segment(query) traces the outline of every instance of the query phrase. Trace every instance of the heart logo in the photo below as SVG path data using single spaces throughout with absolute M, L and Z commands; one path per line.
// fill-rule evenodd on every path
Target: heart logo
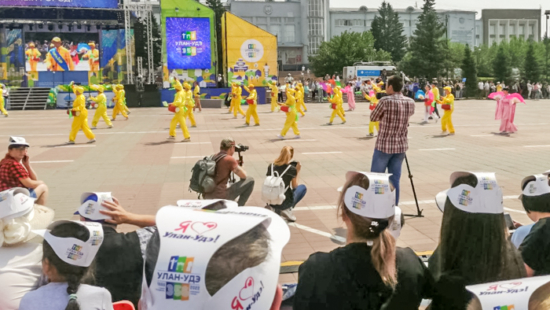
M 512 282 L 508 283 L 499 285 L 501 288 L 508 289 L 512 289 L 517 287 L 521 285 L 523 283 L 521 282 Z
M 217 224 L 213 222 L 205 222 L 207 223 L 199 222 L 195 222 L 191 225 L 191 229 L 196 232 L 197 232 L 198 235 L 201 235 L 216 228 L 217 226 Z
M 250 298 L 253 296 L 254 292 L 254 280 L 252 277 L 248 277 L 245 282 L 245 286 L 240 290 L 239 297 L 241 300 L 245 300 Z

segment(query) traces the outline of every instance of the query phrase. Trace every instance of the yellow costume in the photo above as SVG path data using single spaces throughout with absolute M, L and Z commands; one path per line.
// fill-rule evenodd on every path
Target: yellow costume
M 299 103 L 299 110 L 302 111 L 307 112 L 307 108 L 305 104 L 305 93 L 304 88 L 302 83 L 298 83 L 297 88 L 299 88 L 301 93 L 300 95 L 300 99 L 298 103 Z
M 289 87 L 287 87 L 286 92 L 286 101 L 283 106 L 288 107 L 288 112 L 286 112 L 286 120 L 283 128 L 278 138 L 283 139 L 290 128 L 291 128 L 296 136 L 296 138 L 300 138 L 300 132 L 297 125 L 298 118 L 298 114 L 296 110 L 296 101 L 294 95 L 295 95 L 295 91 Z
M 336 115 L 338 115 L 341 119 L 344 125 L 346 122 L 346 120 L 343 114 L 343 109 L 342 104 L 343 106 L 342 94 L 339 86 L 338 86 L 334 88 L 334 94 L 331 99 L 329 96 L 328 100 L 331 104 L 336 105 L 334 109 L 333 110 L 330 120 L 328 124 L 331 125 Z
M 305 114 L 302 109 L 303 93 L 303 89 L 299 86 L 301 86 L 301 83 L 298 83 L 296 87 L 295 93 L 296 107 L 297 112 L 301 114 L 303 118 L 304 115 L 305 117 Z
M 365 93 L 364 92 L 364 97 L 370 102 L 370 106 L 371 112 L 375 108 L 379 101 L 376 96 L 377 95 L 372 96 L 372 97 Z M 374 135 L 374 128 L 376 127 L 378 133 L 379 131 L 379 122 L 375 122 L 371 121 L 369 123 L 369 135 Z
M 202 108 L 200 104 L 200 88 L 198 84 L 197 84 L 194 89 L 193 93 L 195 101 L 195 106 L 198 106 L 199 107 L 199 111 L 202 111 Z M 194 110 L 195 107 L 192 109 Z
M 108 128 L 112 128 L 112 124 L 107 114 L 107 101 L 106 97 L 104 93 L 104 88 L 103 86 L 99 86 L 97 90 L 98 92 L 98 96 L 96 97 L 90 97 L 89 99 L 96 102 L 98 106 L 95 112 L 92 122 L 92 129 L 95 129 L 100 118 L 104 118 L 103 119 L 108 126 Z
M 169 139 L 175 139 L 176 133 L 176 126 L 179 124 L 182 130 L 184 138 L 185 138 L 184 142 L 190 141 L 190 135 L 185 121 L 186 109 L 188 109 L 185 104 L 186 97 L 186 93 L 178 79 L 175 86 L 176 93 L 173 104 L 176 108 L 176 112 L 172 120 L 171 119 L 169 134 Z
M 274 112 L 275 110 L 279 110 L 277 103 L 278 89 L 276 82 L 272 81 L 270 86 L 271 92 L 271 112 Z
M 496 90 L 498 92 L 502 91 L 502 87 L 503 88 L 501 84 L 499 83 L 498 85 L 497 83 Z
M 33 43 L 29 43 L 29 49 L 25 50 L 25 54 L 30 65 L 30 71 L 35 72 L 33 71 L 37 71 L 37 65 L 40 60 L 41 53 L 35 48 L 35 44 Z
M 239 113 L 245 116 L 245 114 L 241 106 L 242 94 L 242 90 L 240 86 L 238 84 L 234 83 L 232 89 L 232 98 L 231 105 L 233 108 L 234 117 L 237 118 L 237 113 Z
M 8 113 L 5 108 L 5 102 L 3 94 L 2 96 L 3 88 L 4 88 L 3 84 L 0 84 L 0 111 L 6 118 L 8 115 Z
M 118 84 L 114 86 L 112 87 L 115 95 L 114 100 L 115 105 L 113 109 L 113 112 L 112 121 L 116 120 L 116 116 L 120 113 L 121 114 L 128 120 L 128 116 L 125 109 L 124 110 L 125 102 L 125 92 L 123 86 L 124 85 Z
M 184 119 L 188 117 L 191 123 L 191 127 L 196 127 L 196 123 L 193 112 L 193 109 L 195 105 L 193 101 L 193 93 L 191 90 L 191 86 L 186 82 L 185 81 L 183 85 L 184 91 L 184 102 L 186 109 L 185 116 L 184 114 Z
M 443 100 L 437 102 L 440 104 L 446 104 L 450 105 L 450 110 L 444 110 L 444 114 L 442 118 L 441 119 L 441 124 L 443 133 L 449 132 L 450 134 L 454 134 L 455 132 L 454 127 L 452 121 L 452 114 L 454 110 L 454 95 L 450 92 L 452 91 L 450 87 L 446 87 L 444 88 L 447 93 Z
M 95 47 L 95 43 L 91 42 L 88 44 L 91 48 L 83 57 L 83 58 L 87 58 L 89 63 L 90 69 L 90 71 L 95 72 L 99 71 L 99 67 L 100 61 L 99 56 L 99 52 Z
M 254 118 L 255 126 L 259 126 L 261 124 L 260 123 L 257 111 L 257 92 L 255 89 L 254 85 L 250 85 L 250 88 L 244 87 L 247 92 L 249 92 L 249 96 L 246 98 L 247 102 L 252 101 L 252 104 L 248 104 L 248 108 L 246 114 L 246 116 L 245 125 L 249 126 L 251 116 Z
M 83 94 L 84 90 L 82 86 L 73 86 L 73 90 L 76 96 L 72 109 L 72 113 L 74 117 L 69 138 L 70 145 L 75 143 L 76 136 L 79 130 L 82 130 L 87 138 L 88 138 L 90 143 L 95 142 L 95 136 L 89 127 L 87 118 L 88 112 L 85 105 L 86 99 Z
M 69 51 L 62 46 L 56 47 L 54 46 L 48 53 L 45 62 L 49 71 L 74 71 L 74 64 L 71 56 Z M 61 44 L 61 39 L 57 37 L 51 39 L 53 43 Z M 65 62 L 68 70 L 63 69 L 63 66 L 60 64 L 61 60 Z M 56 55 L 59 54 L 59 60 L 56 61 L 55 57 L 52 56 L 52 54 Z

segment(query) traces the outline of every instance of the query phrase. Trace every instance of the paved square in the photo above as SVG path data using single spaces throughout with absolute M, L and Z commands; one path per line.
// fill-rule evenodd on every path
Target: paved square
M 24 135 L 32 145 L 30 152 L 31 160 L 39 178 L 46 181 L 51 191 L 48 205 L 56 210 L 56 219 L 69 218 L 78 206 L 81 193 L 85 191 L 112 191 L 125 208 L 134 212 L 154 214 L 159 208 L 183 198 L 197 198 L 188 189 L 192 166 L 198 158 L 215 153 L 222 138 L 230 136 L 240 143 L 250 146 L 250 150 L 244 153 L 244 168 L 257 182 L 248 205 L 261 207 L 261 186 L 268 166 L 277 156 L 283 145 L 292 145 L 295 149 L 295 159 L 302 163 L 300 181 L 308 187 L 307 195 L 295 211 L 298 221 L 290 227 L 292 236 L 283 253 L 283 261 L 303 260 L 316 251 L 329 251 L 341 244 L 345 236 L 343 223 L 336 215 L 337 188 L 343 185 L 345 172 L 349 170 L 369 170 L 375 139 L 366 137 L 370 112 L 366 102 L 358 102 L 357 110 L 345 113 L 349 122 L 341 126 L 337 118 L 334 126 L 326 126 L 331 111 L 326 103 L 320 104 L 308 103 L 308 113 L 299 122 L 302 140 L 275 141 L 285 120 L 284 112 L 270 114 L 268 105 L 258 106 L 261 127 L 245 127 L 243 118 L 234 119 L 225 109 L 208 109 L 196 114 L 198 128 L 190 128 L 192 143 L 166 142 L 171 114 L 164 108 L 133 108 L 128 122 L 119 117 L 111 130 L 101 121 L 96 132 L 97 144 L 86 144 L 86 138 L 80 132 L 75 146 L 66 146 L 71 122 L 63 110 L 37 111 L 10 111 L 9 118 L 0 118 L 1 137 L 0 148 L 7 149 L 8 135 Z M 440 124 L 419 125 L 424 115 L 422 103 L 417 103 L 415 115 L 411 119 L 408 157 L 418 198 L 424 218 L 408 218 L 398 242 L 399 246 L 408 246 L 417 251 L 432 251 L 438 243 L 441 215 L 434 203 L 435 194 L 448 187 L 449 173 L 458 170 L 495 172 L 505 195 L 504 205 L 516 221 L 530 223 L 517 198 L 520 192 L 519 183 L 524 176 L 550 169 L 548 154 L 550 150 L 550 100 L 532 101 L 518 105 L 515 122 L 520 131 L 510 136 L 496 135 L 500 122 L 494 120 L 495 101 L 457 101 L 453 119 L 456 130 L 456 136 L 440 136 Z M 412 190 L 404 165 L 400 207 L 408 214 L 416 213 Z M 294 275 L 282 275 L 281 282 L 292 281 Z M 177 141 L 182 140 L 181 130 L 177 130 Z M 94 113 L 92 109 L 89 114 L 90 121 Z M 294 137 L 291 131 L 286 137 Z

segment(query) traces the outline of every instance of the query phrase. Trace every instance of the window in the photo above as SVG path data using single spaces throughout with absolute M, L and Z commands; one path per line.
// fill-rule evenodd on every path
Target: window
M 288 23 L 286 24 L 290 23 L 294 23 L 294 17 L 289 17 L 291 18 L 286 17 L 288 18 L 285 18 L 285 23 Z
M 505 32 L 505 25 L 501 24 L 499 24 L 499 34 L 504 34 Z
M 511 24 L 509 27 L 509 34 L 511 35 L 515 35 L 515 26 Z
M 280 27 L 282 26 L 278 25 L 271 24 L 270 27 L 270 33 L 279 37 L 278 40 L 280 40 L 281 29 Z
M 360 19 L 356 19 L 352 21 L 354 27 L 355 26 L 359 26 L 364 27 L 365 25 L 365 21 Z
M 497 28 L 496 29 L 496 24 L 492 24 L 491 26 L 490 24 L 490 33 L 495 34 L 496 34 Z
M 271 17 L 270 20 L 271 24 L 280 24 L 281 22 L 281 18 L 279 17 Z
M 522 36 L 525 34 L 525 26 L 524 24 L 520 24 L 519 26 L 518 24 L 518 33 L 521 37 Z
M 289 25 L 285 24 L 284 27 L 284 42 L 289 43 L 295 42 L 295 25 L 293 24 Z
M 308 5 L 309 12 L 308 17 L 324 17 L 324 0 L 309 0 L 309 7 Z
M 533 36 L 535 35 L 535 25 L 531 24 L 533 25 L 530 25 L 530 35 Z
M 256 17 L 256 24 L 267 24 L 267 17 Z

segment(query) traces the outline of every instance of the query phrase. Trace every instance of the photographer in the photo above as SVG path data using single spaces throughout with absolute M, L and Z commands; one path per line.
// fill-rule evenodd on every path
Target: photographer
M 286 189 L 285 194 L 285 199 L 281 205 L 269 205 L 278 214 L 286 220 L 290 222 L 296 222 L 296 217 L 292 214 L 292 210 L 298 202 L 302 200 L 308 190 L 304 184 L 298 185 L 298 178 L 301 168 L 300 162 L 295 161 L 291 161 L 294 154 L 294 149 L 290 146 L 284 146 L 278 158 L 273 162 L 275 163 L 269 165 L 267 171 L 267 176 L 271 176 L 273 168 L 273 173 L 277 173 L 283 181 Z
M 232 157 L 236 150 L 235 141 L 231 138 L 224 138 L 220 144 L 220 152 L 213 157 L 218 159 L 216 165 L 215 181 L 216 187 L 211 193 L 205 194 L 204 199 L 221 199 L 234 200 L 239 196 L 238 203 L 239 206 L 244 206 L 249 198 L 254 188 L 254 179 L 251 177 L 247 177 L 246 171 L 242 167 L 242 161 L 238 162 Z M 232 172 L 241 179 L 228 187 L 227 184 Z

